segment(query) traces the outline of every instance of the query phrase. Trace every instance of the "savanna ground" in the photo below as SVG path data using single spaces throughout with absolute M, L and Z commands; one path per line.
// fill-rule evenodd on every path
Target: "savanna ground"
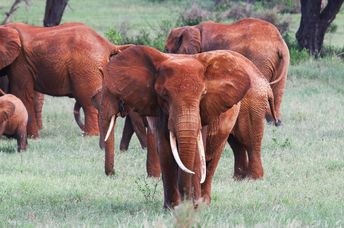
M 98 137 L 82 137 L 72 115 L 73 99 L 46 97 L 43 115 L 44 127 L 39 140 L 29 140 L 29 147 L 27 151 L 20 153 L 15 152 L 16 141 L 1 139 L 0 144 L 0 226 L 82 226 L 139 227 L 146 226 L 169 227 L 193 224 L 202 227 L 254 226 L 273 227 L 279 226 L 300 227 L 308 226 L 323 227 L 337 227 L 344 226 L 344 128 L 344 62 L 334 56 L 318 60 L 309 59 L 290 67 L 289 76 L 282 109 L 284 125 L 278 128 L 267 125 L 262 150 L 265 175 L 263 180 L 237 182 L 232 179 L 233 169 L 233 154 L 227 145 L 218 167 L 213 184 L 212 202 L 210 207 L 203 206 L 197 211 L 191 210 L 190 205 L 185 204 L 174 211 L 162 210 L 163 193 L 161 180 L 146 179 L 145 166 L 145 151 L 140 148 L 138 141 L 134 136 L 128 152 L 116 154 L 116 174 L 112 177 L 105 176 L 103 167 L 104 153 L 98 148 Z M 186 6 L 185 2 L 176 1 L 161 3 L 140 0 L 122 1 L 112 1 L 72 0 L 65 13 L 63 21 L 82 21 L 102 33 L 126 20 L 130 22 L 134 28 L 153 27 L 162 20 L 175 18 L 180 8 Z M 31 8 L 20 7 L 13 20 L 36 24 L 41 24 L 44 11 L 44 0 L 33 0 Z M 338 32 L 327 37 L 326 43 L 343 47 L 344 14 L 340 13 L 335 22 L 338 26 Z M 118 143 L 124 121 L 120 120 L 117 126 L 116 140 Z M 292 32 L 296 31 L 299 15 L 293 17 Z M 1 0 L 0 5 L 4 6 L 1 13 L 8 8 L 11 1 Z

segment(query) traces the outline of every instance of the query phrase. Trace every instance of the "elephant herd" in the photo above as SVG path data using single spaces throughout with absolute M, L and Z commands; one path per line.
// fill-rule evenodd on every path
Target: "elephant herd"
M 114 127 L 118 116 L 127 116 L 122 137 L 121 150 L 126 150 L 133 132 L 138 134 L 142 147 L 147 147 L 147 176 L 162 176 L 164 192 L 164 208 L 173 208 L 185 199 L 191 199 L 196 207 L 199 202 L 210 204 L 212 178 L 227 141 L 234 152 L 234 178 L 238 180 L 245 178 L 256 179 L 262 178 L 264 174 L 261 158 L 261 147 L 265 123 L 265 119 L 277 126 L 281 124 L 281 102 L 285 87 L 289 62 L 289 53 L 288 48 L 276 27 L 269 23 L 258 19 L 248 18 L 229 24 L 221 24 L 213 22 L 203 22 L 194 26 L 186 26 L 172 29 L 166 41 L 166 54 L 151 47 L 139 45 L 114 45 L 99 35 L 92 29 L 80 23 L 67 23 L 58 26 L 46 28 L 17 23 L 0 26 L 0 76 L 7 75 L 9 82 L 7 86 L 0 77 L 0 85 L 8 88 L 10 94 L 0 93 L 0 135 L 18 138 L 18 150 L 25 149 L 27 144 L 27 137 L 38 138 L 41 125 L 42 93 L 54 96 L 66 96 L 75 98 L 74 115 L 77 123 L 86 135 L 99 135 L 99 146 L 105 150 L 105 173 L 110 176 L 114 171 Z M 80 108 L 85 112 L 85 124 L 80 121 Z

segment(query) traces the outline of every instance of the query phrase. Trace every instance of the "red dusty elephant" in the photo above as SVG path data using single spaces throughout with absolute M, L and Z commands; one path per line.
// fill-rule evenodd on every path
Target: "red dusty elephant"
M 17 139 L 17 143 L 18 147 L 17 146 L 18 153 L 21 150 L 26 150 L 27 144 L 27 130 L 28 114 L 26 109 L 24 105 L 21 100 L 14 96 L 10 94 L 6 94 L 0 89 L 0 138 L 3 134 L 8 137 L 13 137 Z
M 170 33 L 166 42 L 166 50 L 171 53 L 188 54 L 193 54 L 207 51 L 225 49 L 235 51 L 245 56 L 253 62 L 263 74 L 270 83 L 273 92 L 276 111 L 276 115 L 278 119 L 277 125 L 281 125 L 281 116 L 280 111 L 283 93 L 284 93 L 290 57 L 288 48 L 277 28 L 273 25 L 265 21 L 258 19 L 249 18 L 243 19 L 231 24 L 221 24 L 209 21 L 193 26 L 186 26 L 173 29 Z M 268 114 L 266 119 L 271 120 L 271 114 Z
M 42 129 L 42 111 L 44 100 L 44 95 L 36 91 L 34 93 L 34 107 L 36 118 L 38 129 Z M 0 69 L 0 89 L 1 89 L 6 93 L 10 93 L 9 82 L 7 75 L 1 75 L 1 72 L 5 72 L 6 70 L 6 68 L 1 71 Z
M 145 149 L 147 146 L 147 141 L 146 130 L 147 124 L 144 117 L 142 117 L 137 113 L 133 111 L 129 111 L 128 116 L 127 114 L 123 130 L 122 137 L 120 145 L 120 151 L 124 151 L 128 150 L 129 143 L 134 132 L 135 132 L 138 138 L 141 145 L 142 149 Z M 85 126 L 83 122 L 81 120 L 80 111 L 81 107 L 80 103 L 76 101 L 74 107 L 73 114 L 74 112 L 74 118 L 77 124 L 83 132 L 85 130 Z
M 97 135 L 99 132 L 97 122 L 97 110 L 92 106 L 90 98 L 96 88 L 100 86 L 102 82 L 102 76 L 99 70 L 107 63 L 110 55 L 118 53 L 119 47 L 112 44 L 103 38 L 90 28 L 80 23 L 66 23 L 62 25 L 47 28 L 43 27 L 32 26 L 20 23 L 12 23 L 0 27 L 0 68 L 6 71 L 5 73 L 9 76 L 11 93 L 15 95 L 22 100 L 28 111 L 29 116 L 28 129 L 28 135 L 32 137 L 38 137 L 38 129 L 35 111 L 34 90 L 46 94 L 54 96 L 65 96 L 74 97 L 81 105 L 85 111 L 85 133 L 88 135 Z
M 203 53 L 195 55 L 171 55 L 162 53 L 152 48 L 143 46 L 133 46 L 111 58 L 109 63 L 104 70 L 104 80 L 102 89 L 93 97 L 93 101 L 99 105 L 100 146 L 105 148 L 105 171 L 108 175 L 113 172 L 114 162 L 114 127 L 117 116 L 131 108 L 143 116 L 148 116 L 150 128 L 155 131 L 164 189 L 164 207 L 172 208 L 177 205 L 181 200 L 191 198 L 196 202 L 201 199 L 202 195 L 210 199 L 210 183 L 217 164 L 227 139 L 239 114 L 240 102 L 250 87 L 250 74 L 256 74 L 260 72 L 246 58 L 236 53 L 234 54 L 228 51 L 218 51 Z M 206 151 L 204 151 L 203 138 L 200 130 L 207 126 Z M 206 165 L 205 156 L 213 158 Z

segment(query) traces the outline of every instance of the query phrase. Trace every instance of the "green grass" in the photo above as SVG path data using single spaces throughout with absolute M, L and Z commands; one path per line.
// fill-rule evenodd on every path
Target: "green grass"
M 291 66 L 282 109 L 284 125 L 278 129 L 267 124 L 262 149 L 265 175 L 263 180 L 237 182 L 232 179 L 233 171 L 233 155 L 227 145 L 214 177 L 211 207 L 202 206 L 198 211 L 192 211 L 187 203 L 174 211 L 163 210 L 163 193 L 161 180 L 147 179 L 145 171 L 145 154 L 135 136 L 127 153 L 116 153 L 116 174 L 112 177 L 106 177 L 103 169 L 104 153 L 98 148 L 98 137 L 82 137 L 72 115 L 73 99 L 47 97 L 44 107 L 43 118 L 44 127 L 39 140 L 29 140 L 29 149 L 21 153 L 15 153 L 16 141 L 1 139 L 0 144 L 0 227 L 17 226 L 23 227 L 42 226 L 71 226 L 142 227 L 178 227 L 184 223 L 198 224 L 202 227 L 222 227 L 245 226 L 282 227 L 286 226 L 295 227 L 313 226 L 318 227 L 337 227 L 344 226 L 344 177 L 344 130 L 343 126 L 344 120 L 344 65 L 341 60 L 334 58 L 317 60 L 310 59 L 298 65 Z M 126 2 L 105 0 L 104 5 L 98 12 L 98 6 L 78 6 L 85 1 L 71 0 L 71 7 L 75 11 L 67 10 L 64 21 L 74 20 L 78 18 L 102 32 L 125 15 L 142 26 L 146 25 L 145 16 L 155 23 L 166 17 L 173 17 L 174 11 L 166 6 L 175 7 L 176 3 L 165 3 L 161 5 L 154 5 L 149 1 L 137 1 L 140 5 L 130 9 L 126 6 L 109 8 L 110 6 Z M 44 1 L 32 1 L 32 8 L 24 13 L 24 8 L 21 8 L 16 19 L 40 24 L 38 15 L 43 15 Z M 117 149 L 124 120 L 120 120 L 116 129 Z M 153 193 L 157 180 L 158 186 L 155 194 L 147 198 L 147 193 Z

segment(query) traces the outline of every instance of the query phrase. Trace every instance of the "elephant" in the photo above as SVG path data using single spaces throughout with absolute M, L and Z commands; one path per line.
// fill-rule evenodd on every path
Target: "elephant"
M 34 91 L 53 96 L 65 96 L 74 97 L 81 105 L 85 111 L 85 135 L 98 135 L 99 131 L 97 121 L 97 110 L 91 105 L 91 95 L 102 83 L 102 76 L 99 69 L 103 67 L 108 61 L 110 56 L 116 54 L 122 49 L 126 48 L 128 45 L 120 46 L 114 45 L 99 35 L 92 29 L 81 23 L 65 23 L 61 25 L 53 27 L 43 27 L 33 26 L 21 23 L 11 23 L 0 27 L 0 70 L 3 70 L 9 77 L 11 93 L 21 99 L 27 109 L 29 117 L 28 126 L 28 136 L 35 138 L 39 136 L 35 110 Z
M 122 137 L 120 145 L 120 151 L 124 151 L 128 150 L 129 143 L 132 136 L 135 131 L 141 145 L 142 149 L 145 149 L 147 146 L 146 125 L 144 117 L 141 117 L 138 113 L 131 111 L 130 110 L 128 114 L 126 117 L 125 124 L 123 130 Z M 80 113 L 81 105 L 80 103 L 76 101 L 74 105 L 73 114 L 74 114 L 74 118 L 77 124 L 82 131 L 86 130 L 85 129 L 85 125 L 81 120 Z
M 157 149 L 162 175 L 164 194 L 164 208 L 173 208 L 185 199 L 192 199 L 195 205 L 210 193 L 211 180 L 229 134 L 233 128 L 239 114 L 240 102 L 250 87 L 251 75 L 260 74 L 254 64 L 238 53 L 227 51 L 214 51 L 191 55 L 185 55 L 165 54 L 153 48 L 144 46 L 133 46 L 113 57 L 103 70 L 104 77 L 103 85 L 92 98 L 93 102 L 98 106 L 100 132 L 99 143 L 101 148 L 105 148 L 105 173 L 110 176 L 114 171 L 114 129 L 116 118 L 131 109 L 147 117 L 150 128 L 155 132 Z M 205 157 L 213 157 L 207 163 Z M 205 147 L 203 142 L 206 137 Z
M 26 109 L 23 103 L 18 98 L 13 95 L 4 93 L 0 88 L 0 138 L 3 134 L 8 137 L 12 137 L 17 139 L 17 151 L 26 150 L 27 146 L 27 130 L 28 114 Z
M 268 110 L 271 113 L 274 124 L 277 124 L 277 117 L 275 113 L 274 98 L 270 85 L 264 76 L 258 75 L 261 77 L 251 77 L 251 87 L 242 100 L 238 118 L 230 135 L 227 140 L 233 151 L 235 160 L 234 169 L 234 178 L 240 180 L 247 177 L 251 179 L 258 179 L 262 178 L 264 174 L 261 158 L 261 147 L 264 130 L 265 114 Z
M 185 26 L 172 29 L 166 41 L 165 48 L 167 52 L 183 54 L 194 54 L 207 51 L 224 49 L 235 51 L 243 55 L 252 61 L 264 75 L 271 85 L 274 97 L 274 104 L 278 120 L 276 126 L 281 125 L 281 103 L 285 88 L 290 57 L 288 48 L 277 28 L 270 23 L 259 19 L 251 18 L 246 18 L 230 24 L 221 24 L 210 21 L 204 22 L 194 26 Z M 272 120 L 271 112 L 266 115 L 268 121 Z
M 34 93 L 34 107 L 37 123 L 38 128 L 39 130 L 42 129 L 43 125 L 42 124 L 42 111 L 44 100 L 44 95 L 36 91 Z M 0 72 L 0 89 L 1 89 L 6 93 L 10 93 L 9 81 L 7 75 L 2 76 Z

